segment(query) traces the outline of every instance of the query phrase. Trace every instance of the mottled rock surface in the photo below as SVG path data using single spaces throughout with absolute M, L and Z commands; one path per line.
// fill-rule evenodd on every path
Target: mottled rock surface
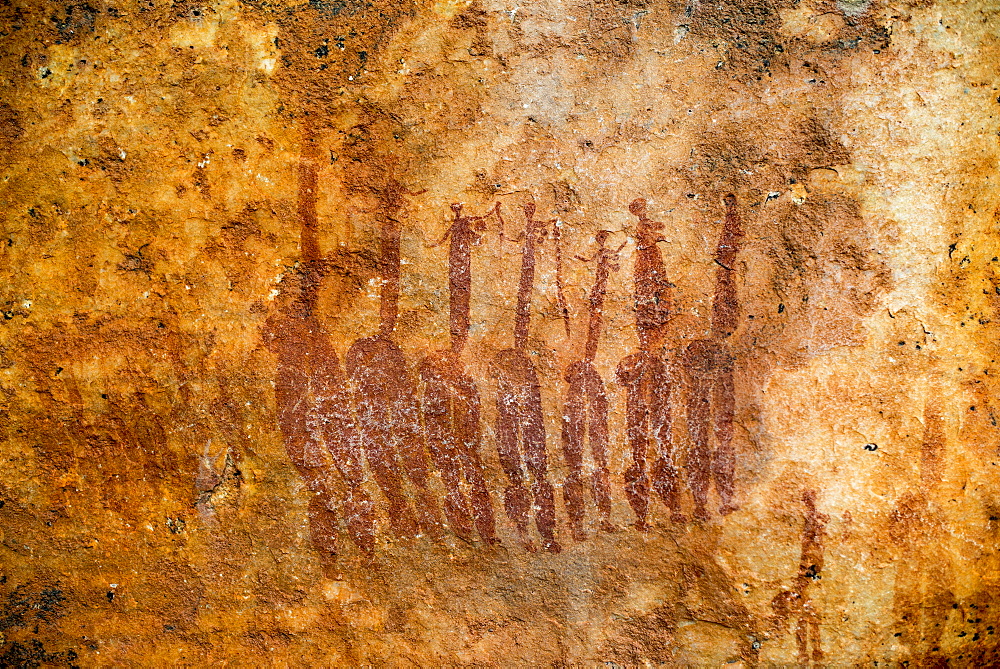
M 1000 316 L 1000 145 L 1000 16 L 992 2 L 841 0 L 108 0 L 5 0 L 0 6 L 0 274 L 0 665 L 323 664 L 727 664 L 997 663 L 1000 514 L 997 335 Z

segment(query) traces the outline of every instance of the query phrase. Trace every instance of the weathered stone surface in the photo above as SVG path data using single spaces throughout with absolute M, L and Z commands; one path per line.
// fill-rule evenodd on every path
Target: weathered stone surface
M 996 663 L 999 498 L 997 368 L 1000 61 L 997 7 L 985 2 L 883 2 L 875 0 L 439 0 L 28 1 L 2 4 L 0 386 L 0 664 L 506 664 L 940 663 Z

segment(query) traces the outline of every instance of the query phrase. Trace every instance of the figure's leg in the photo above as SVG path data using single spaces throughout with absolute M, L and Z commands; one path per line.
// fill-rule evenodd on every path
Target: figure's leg
M 800 665 L 806 667 L 810 665 L 810 655 L 808 650 L 809 634 L 809 625 L 808 612 L 809 602 L 806 595 L 803 592 L 802 596 L 803 600 L 798 613 L 795 631 L 797 650 L 797 660 Z
M 813 609 L 810 602 L 809 630 L 810 634 L 810 642 L 812 650 L 811 657 L 813 663 L 817 666 L 822 666 L 824 654 L 822 649 L 820 629 L 820 621 L 818 613 Z
M 337 525 L 337 516 L 334 510 L 332 497 L 329 492 L 325 491 L 316 494 L 312 497 L 308 509 L 309 526 L 312 543 L 317 549 L 331 556 L 337 556 L 337 543 L 336 539 Z
M 732 503 L 733 493 L 734 464 L 735 456 L 733 446 L 733 428 L 735 397 L 733 372 L 731 367 L 720 373 L 714 384 L 714 395 L 713 420 L 717 446 L 712 463 L 716 489 L 720 502 L 719 513 L 724 516 L 737 509 Z
M 398 394 L 393 398 L 391 415 L 394 429 L 390 430 L 403 464 L 407 476 L 415 488 L 415 499 L 416 517 L 419 529 L 436 539 L 442 538 L 442 521 L 437 501 L 429 486 L 429 465 L 419 420 L 419 412 L 414 389 L 410 383 L 408 377 L 401 378 Z
M 457 402 L 443 378 L 438 374 L 429 370 L 422 370 L 421 375 L 423 382 L 422 408 L 425 437 L 434 463 L 440 474 L 446 490 L 444 505 L 445 514 L 452 529 L 456 535 L 465 540 L 469 539 L 472 529 L 471 521 L 467 503 L 461 487 L 459 455 L 457 451 L 456 427 L 453 423 Z
M 306 397 L 305 382 L 299 382 L 293 389 L 288 377 L 299 380 L 279 367 L 275 397 L 277 405 L 279 423 L 287 455 L 313 496 L 307 511 L 312 542 L 317 549 L 326 554 L 337 555 L 336 535 L 337 519 L 330 490 L 324 479 L 323 460 L 319 457 L 323 450 L 317 439 L 322 434 L 310 424 L 310 404 Z
M 537 508 L 535 521 L 545 550 L 555 553 L 560 552 L 561 546 L 555 541 L 555 528 L 556 524 L 554 500 L 554 490 L 547 477 L 547 459 L 544 424 L 539 385 L 533 368 L 526 376 L 528 382 L 524 388 L 525 410 L 523 416 L 525 420 L 522 434 L 524 442 L 524 451 L 527 464 L 532 473 L 534 498 Z
M 574 540 L 583 541 L 587 537 L 583 527 L 585 512 L 583 473 L 583 443 L 586 432 L 586 401 L 584 381 L 580 374 L 572 375 L 563 410 L 562 433 L 562 445 L 564 457 L 569 473 L 564 483 L 564 497 L 570 521 L 571 529 Z
M 345 491 L 342 508 L 349 533 L 354 543 L 367 555 L 373 556 L 376 532 L 374 510 L 372 502 L 363 486 L 365 477 L 361 450 L 347 394 L 343 387 L 335 387 L 333 382 L 341 379 L 324 379 L 324 384 L 317 383 L 316 401 L 307 418 L 310 434 L 320 435 L 344 484 Z
M 334 458 L 340 460 L 337 464 L 337 468 L 343 479 L 347 490 L 344 507 L 346 523 L 353 542 L 365 553 L 370 556 L 374 553 L 376 530 L 374 508 L 371 499 L 363 487 L 364 474 L 360 459 L 354 458 L 344 461 L 331 449 Z
M 303 454 L 314 450 L 317 446 L 310 435 L 299 436 L 289 433 L 283 435 L 284 444 L 289 457 L 312 496 L 307 512 L 311 539 L 315 548 L 325 554 L 336 556 L 337 552 L 336 534 L 338 525 L 333 496 L 327 483 L 324 470 L 318 463 L 308 462 Z
M 363 404 L 359 403 L 359 434 L 361 447 L 366 457 L 369 468 L 388 502 L 388 515 L 393 532 L 399 538 L 413 536 L 417 529 L 416 519 L 403 490 L 403 483 L 395 453 L 389 446 L 389 418 L 384 412 L 375 413 L 365 409 Z
M 662 369 L 662 374 L 658 374 L 650 400 L 652 407 L 650 419 L 650 426 L 657 454 L 657 458 L 652 473 L 652 485 L 654 489 L 671 512 L 671 521 L 678 523 L 686 522 L 686 518 L 680 508 L 679 477 L 675 462 L 675 447 L 673 433 L 673 410 L 672 385 L 666 375 L 666 371 Z
M 711 380 L 692 374 L 687 401 L 687 423 L 690 439 L 690 447 L 688 455 L 689 482 L 694 500 L 696 517 L 706 520 L 709 516 L 707 509 L 708 492 L 711 482 L 711 455 L 709 437 L 711 406 L 710 402 Z
M 594 371 L 592 383 L 588 384 L 589 399 L 588 403 L 589 415 L 589 442 L 595 466 L 592 481 L 592 489 L 600 520 L 600 526 L 603 531 L 611 531 L 615 529 L 610 522 L 611 506 L 611 493 L 607 451 L 608 439 L 608 402 L 603 383 L 599 376 Z
M 500 543 L 496 536 L 495 521 L 492 501 L 486 483 L 479 451 L 481 443 L 480 412 L 480 400 L 478 391 L 472 379 L 462 376 L 456 386 L 456 394 L 453 406 L 453 413 L 458 452 L 465 478 L 470 487 L 470 497 L 474 521 L 480 537 L 489 544 Z
M 344 508 L 348 530 L 354 543 L 367 555 L 373 555 L 376 529 L 373 503 L 363 486 L 364 480 L 363 464 L 356 437 L 342 434 L 338 435 L 331 430 L 327 432 L 327 446 L 333 458 L 335 466 L 343 479 L 346 490 Z
M 648 413 L 640 382 L 628 387 L 626 403 L 626 433 L 632 456 L 633 463 L 625 472 L 625 493 L 637 519 L 636 526 L 640 531 L 648 530 L 647 517 L 649 484 L 646 471 Z
M 508 479 L 509 483 L 504 492 L 505 509 L 508 517 L 514 524 L 519 538 L 526 550 L 533 551 L 534 547 L 528 538 L 527 527 L 531 503 L 529 494 L 525 484 L 520 452 L 518 447 L 520 420 L 516 394 L 506 381 L 501 380 L 498 388 L 496 429 L 498 452 L 501 465 Z

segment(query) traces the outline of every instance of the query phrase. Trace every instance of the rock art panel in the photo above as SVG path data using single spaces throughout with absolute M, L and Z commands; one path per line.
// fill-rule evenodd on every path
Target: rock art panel
M 12 0 L 0 6 L 0 203 L 0 664 L 13 666 L 131 664 L 505 664 L 996 665 L 997 587 L 1000 582 L 997 393 L 998 97 L 996 9 L 987 3 L 784 0 L 619 1 L 155 0 L 66 4 Z

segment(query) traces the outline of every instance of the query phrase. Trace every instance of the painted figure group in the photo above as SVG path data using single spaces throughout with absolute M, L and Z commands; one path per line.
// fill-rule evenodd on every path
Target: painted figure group
M 449 229 L 440 243 L 449 242 L 450 347 L 427 355 L 413 378 L 394 338 L 400 287 L 400 214 L 407 191 L 392 181 L 379 193 L 382 285 L 379 331 L 354 343 L 347 352 L 344 368 L 316 316 L 317 293 L 328 263 L 318 252 L 315 157 L 305 153 L 300 166 L 299 216 L 302 228 L 302 276 L 297 293 L 264 335 L 277 360 L 275 388 L 279 425 L 289 457 L 314 495 L 309 512 L 313 542 L 319 549 L 335 553 L 339 510 L 352 540 L 366 555 L 375 552 L 376 510 L 364 484 L 366 463 L 387 503 L 387 514 L 394 536 L 442 536 L 444 524 L 430 478 L 436 469 L 445 490 L 443 510 L 449 529 L 460 538 L 498 544 L 494 506 L 482 464 L 481 395 L 462 362 L 470 328 L 471 252 L 491 217 L 504 226 L 499 203 L 485 216 L 470 216 L 456 203 Z M 717 266 L 710 338 L 690 342 L 679 354 L 665 351 L 673 301 L 660 249 L 662 225 L 649 219 L 645 200 L 637 199 L 628 207 L 637 220 L 634 292 L 639 349 L 620 362 L 616 380 L 626 391 L 626 433 L 632 461 L 624 474 L 624 489 L 640 530 L 647 529 L 651 488 L 670 509 L 673 522 L 683 522 L 674 428 L 673 384 L 687 386 L 686 421 L 690 439 L 686 466 L 696 517 L 708 518 L 708 493 L 714 480 L 721 515 L 732 511 L 734 362 L 728 342 L 740 314 L 733 272 L 742 234 L 735 196 L 725 197 L 725 223 L 715 256 Z M 495 379 L 496 443 L 506 482 L 503 497 L 505 511 L 525 551 L 537 550 L 528 529 L 532 515 L 544 550 L 557 553 L 555 490 L 550 480 L 539 376 L 527 349 L 537 250 L 555 221 L 536 220 L 534 204 L 523 207 L 524 231 L 512 346 L 499 352 L 491 361 L 491 377 Z M 568 474 L 562 488 L 573 540 L 584 541 L 588 487 L 596 508 L 600 530 L 611 531 L 612 484 L 608 464 L 608 395 L 594 364 L 601 332 L 605 293 L 618 251 L 605 246 L 609 233 L 599 232 L 593 261 L 597 267 L 589 300 L 588 329 L 582 358 L 566 368 L 561 443 Z M 583 459 L 588 444 L 594 469 L 588 476 Z

